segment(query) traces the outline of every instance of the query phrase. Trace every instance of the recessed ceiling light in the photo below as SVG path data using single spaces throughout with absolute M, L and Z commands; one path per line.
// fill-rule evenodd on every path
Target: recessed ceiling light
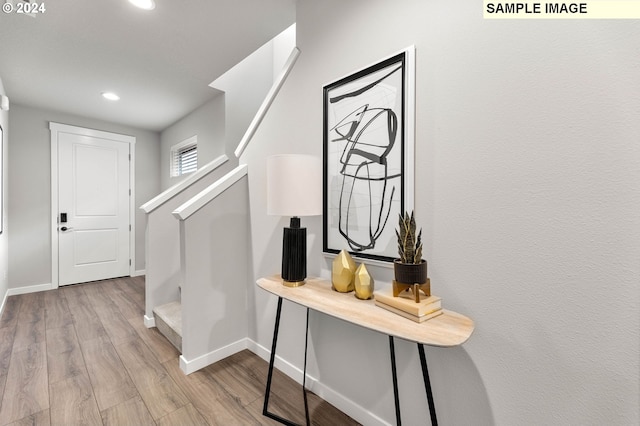
M 130 3 L 139 8 L 146 10 L 153 10 L 155 7 L 155 1 L 153 0 L 129 0 Z
M 120 99 L 120 97 L 116 94 L 112 92 L 102 92 L 102 96 L 106 99 L 113 101 L 116 101 Z

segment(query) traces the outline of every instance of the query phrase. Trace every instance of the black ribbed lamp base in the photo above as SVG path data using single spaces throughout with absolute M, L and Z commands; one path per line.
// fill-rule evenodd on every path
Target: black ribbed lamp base
M 285 227 L 283 234 L 282 272 L 282 278 L 285 286 L 296 287 L 304 285 L 307 273 L 306 262 L 306 228 L 300 228 L 300 219 L 297 217 L 292 217 L 290 223 L 290 227 Z

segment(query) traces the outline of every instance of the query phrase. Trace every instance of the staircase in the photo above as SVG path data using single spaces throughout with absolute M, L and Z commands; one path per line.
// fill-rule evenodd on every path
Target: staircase
M 149 328 L 155 326 L 181 353 L 180 368 L 188 374 L 246 348 L 247 329 L 247 285 L 249 274 L 244 261 L 240 266 L 238 253 L 249 253 L 249 218 L 247 166 L 237 165 L 238 159 L 252 137 L 296 61 L 300 51 L 293 46 L 293 51 L 277 76 L 239 143 L 231 161 L 225 155 L 204 166 L 184 181 L 142 206 L 147 218 L 147 265 L 145 323 Z M 227 108 L 226 115 L 230 115 L 229 104 L 237 105 L 242 93 L 231 94 L 226 91 L 234 80 L 248 79 L 246 75 L 233 76 L 232 69 L 220 79 L 224 85 Z M 251 64 L 251 70 L 260 69 Z
M 182 310 L 180 301 L 176 301 L 153 308 L 153 312 L 157 329 L 182 353 Z

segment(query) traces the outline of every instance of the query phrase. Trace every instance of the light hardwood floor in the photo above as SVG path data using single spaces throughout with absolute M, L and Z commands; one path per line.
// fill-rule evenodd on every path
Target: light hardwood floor
M 268 365 L 263 359 L 245 350 L 186 377 L 179 367 L 179 352 L 154 328 L 148 329 L 143 325 L 144 303 L 144 277 L 117 279 L 64 287 L 57 290 L 8 297 L 0 323 L 0 425 L 266 425 L 279 424 L 261 415 Z M 275 369 L 270 400 L 270 411 L 304 424 L 304 407 L 300 385 Z M 316 425 L 349 425 L 358 423 L 310 392 L 308 396 L 312 423 Z

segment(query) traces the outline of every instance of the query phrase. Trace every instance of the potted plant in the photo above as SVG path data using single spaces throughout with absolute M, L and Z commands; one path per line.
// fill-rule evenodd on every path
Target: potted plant
M 399 213 L 399 225 L 396 231 L 398 242 L 398 249 L 399 259 L 394 260 L 394 269 L 395 281 L 399 284 L 409 285 L 414 286 L 415 284 L 422 285 L 427 283 L 427 261 L 422 259 L 422 243 L 421 238 L 422 228 L 416 236 L 416 224 L 413 210 L 410 216 L 407 212 L 403 215 Z

